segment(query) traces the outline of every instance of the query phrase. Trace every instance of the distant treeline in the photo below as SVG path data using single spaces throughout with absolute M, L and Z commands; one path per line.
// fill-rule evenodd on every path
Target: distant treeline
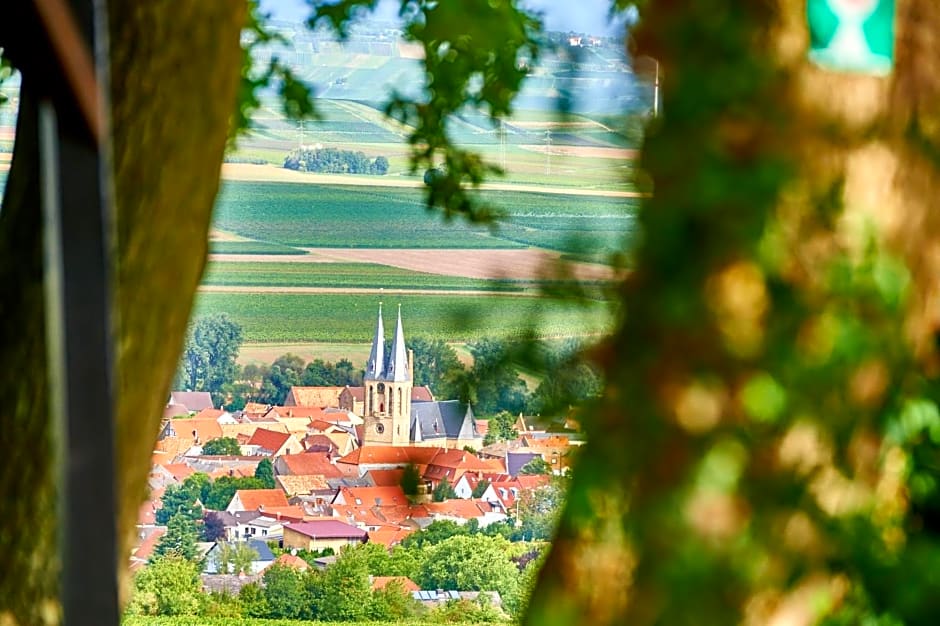
M 291 170 L 325 173 L 386 175 L 389 168 L 389 160 L 383 156 L 378 156 L 373 159 L 368 157 L 361 151 L 342 150 L 333 148 L 320 148 L 318 149 L 300 149 L 290 152 L 285 159 L 284 167 Z

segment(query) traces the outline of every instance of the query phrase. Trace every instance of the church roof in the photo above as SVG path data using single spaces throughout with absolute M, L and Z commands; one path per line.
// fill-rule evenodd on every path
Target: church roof
M 377 379 L 383 376 L 385 369 L 384 346 L 384 330 L 382 314 L 382 305 L 380 301 L 378 313 L 375 333 L 369 358 L 367 362 L 364 376 L 367 379 Z
M 414 441 L 419 441 L 440 438 L 472 438 L 477 436 L 472 411 L 468 405 L 455 400 L 450 401 L 416 402 L 412 403 L 411 418 L 411 427 Z
M 411 374 L 409 370 L 409 365 L 403 330 L 401 314 L 401 307 L 399 304 L 396 327 L 392 341 L 391 352 L 384 377 L 385 380 L 395 382 L 404 382 L 411 379 Z

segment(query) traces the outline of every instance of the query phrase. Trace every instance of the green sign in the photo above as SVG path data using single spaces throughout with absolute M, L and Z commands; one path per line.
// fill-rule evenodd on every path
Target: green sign
M 810 33 L 810 60 L 828 70 L 860 73 L 883 76 L 889 74 L 893 68 L 894 45 L 894 10 L 895 0 L 807 0 L 807 15 Z

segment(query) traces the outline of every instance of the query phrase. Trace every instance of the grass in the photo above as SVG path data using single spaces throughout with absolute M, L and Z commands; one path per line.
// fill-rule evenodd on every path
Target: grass
M 413 271 L 384 265 L 365 263 L 284 263 L 214 262 L 209 264 L 202 283 L 208 285 L 357 288 L 370 289 L 386 288 L 391 289 L 477 290 L 518 291 L 538 285 L 535 281 L 490 280 L 448 276 Z
M 566 252 L 582 252 L 585 246 L 600 252 L 614 251 L 619 246 L 620 236 L 632 225 L 632 208 L 620 198 L 556 195 L 516 192 L 480 192 L 479 200 L 492 204 L 509 215 L 506 221 L 493 230 L 483 225 L 472 225 L 456 219 L 446 224 L 439 212 L 427 211 L 420 188 L 383 188 L 227 181 L 217 204 L 214 227 L 246 237 L 287 246 L 312 247 L 409 248 L 472 248 L 476 249 L 517 248 L 533 244 Z M 570 242 L 570 232 L 578 232 L 585 241 L 573 247 Z
M 285 255 L 300 254 L 305 254 L 303 250 L 286 246 L 282 244 L 260 241 L 210 241 L 210 253 L 219 254 L 242 254 L 246 255 L 269 254 L 281 254 Z
M 470 341 L 484 337 L 521 337 L 531 332 L 540 337 L 588 336 L 608 331 L 610 323 L 608 304 L 594 300 L 583 305 L 540 298 L 509 295 L 490 296 L 440 295 L 395 295 L 386 302 L 387 327 L 392 327 L 392 305 L 401 303 L 406 336 L 423 336 L 457 342 Z M 225 313 L 242 326 L 245 342 L 292 343 L 323 342 L 368 342 L 373 328 L 379 298 L 374 295 L 348 294 L 214 293 L 199 293 L 194 314 Z

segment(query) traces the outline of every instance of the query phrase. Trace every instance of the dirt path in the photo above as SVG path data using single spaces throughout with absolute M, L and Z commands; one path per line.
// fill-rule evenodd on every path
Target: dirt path
M 393 176 L 378 177 L 332 174 L 319 174 L 295 171 L 269 165 L 262 165 L 239 163 L 225 163 L 222 167 L 222 176 L 223 180 L 266 182 L 291 182 L 311 184 L 379 187 L 424 188 L 423 181 Z M 558 195 L 634 198 L 646 197 L 646 194 L 630 191 L 619 191 L 570 187 L 556 187 L 525 184 L 499 183 L 488 183 L 481 186 L 483 190 L 512 191 Z
M 307 255 L 250 255 L 216 254 L 210 255 L 210 262 L 277 262 L 296 263 L 352 262 L 381 264 L 420 272 L 450 276 L 485 279 L 514 279 L 521 280 L 552 279 L 560 276 L 585 280 L 613 280 L 617 278 L 615 270 L 604 265 L 563 261 L 559 253 L 535 248 L 518 249 L 404 249 L 329 248 L 310 248 Z
M 273 293 L 296 294 L 350 294 L 373 295 L 381 294 L 398 295 L 454 295 L 520 297 L 537 297 L 541 295 L 538 291 L 532 290 L 507 292 L 494 290 L 446 289 L 416 288 L 412 289 L 390 288 L 325 287 L 295 286 L 269 286 L 223 285 L 201 285 L 198 289 L 202 292 L 229 293 Z

